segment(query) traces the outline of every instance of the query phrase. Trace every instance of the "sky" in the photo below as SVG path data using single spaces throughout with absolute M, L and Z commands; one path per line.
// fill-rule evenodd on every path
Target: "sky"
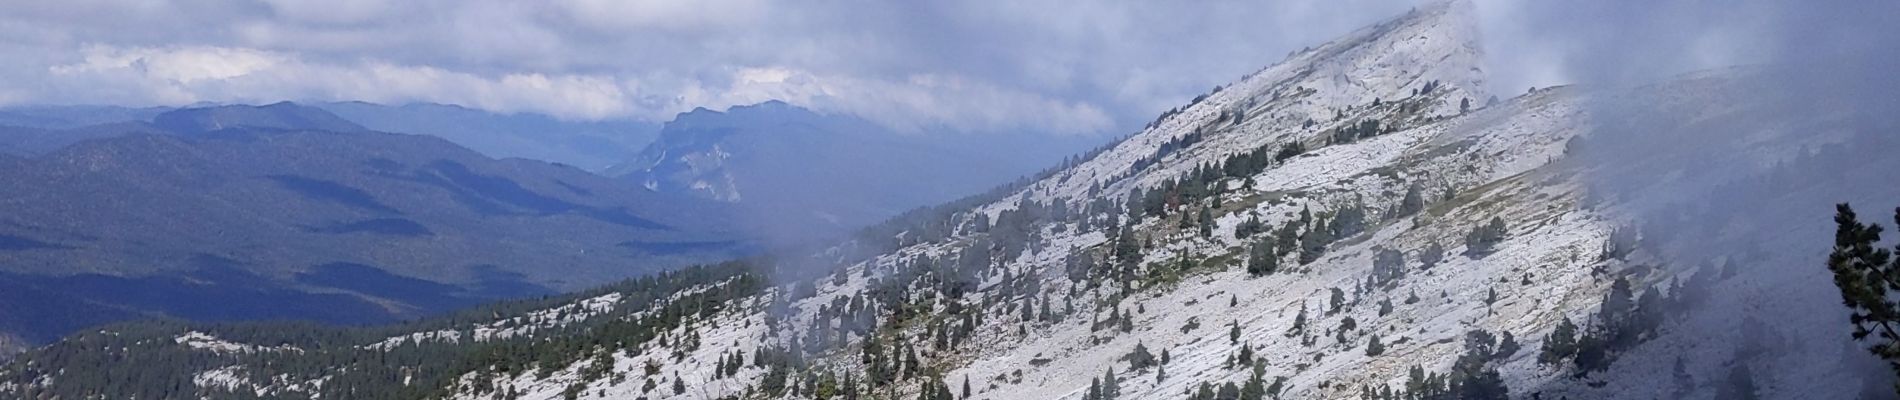
M 623 119 L 662 121 L 697 107 L 717 109 L 775 99 L 826 112 L 855 114 L 896 128 L 1099 135 L 1123 134 L 1192 97 L 1281 59 L 1288 53 L 1404 12 L 1418 0 L 1282 0 L 1174 2 L 1023 0 L 929 1 L 791 0 L 8 0 L 0 2 L 0 68 L 0 105 L 55 104 L 169 105 L 301 101 L 440 102 L 500 112 L 535 112 L 572 120 Z M 1534 87 L 1615 73 L 1577 65 L 1631 38 L 1660 49 L 1639 70 L 1692 70 L 1764 58 L 1746 36 L 1776 22 L 1765 11 L 1696 0 L 1647 7 L 1648 1 L 1532 2 L 1477 0 L 1497 85 Z M 1795 4 L 1787 1 L 1741 0 L 1737 4 Z
M 902 127 L 1085 134 L 1118 133 L 1190 98 L 1284 57 L 1285 53 L 1406 10 L 1406 1 L 1214 1 L 1190 7 L 1168 2 L 974 0 L 957 2 L 826 0 L 324 0 L 70 0 L 62 1 L 0 1 L 0 65 L 0 105 L 49 104 L 181 105 L 203 102 L 244 102 L 358 100 L 384 103 L 439 102 L 503 112 L 537 112 L 569 119 L 629 118 L 662 121 L 699 106 L 716 109 L 777 99 L 824 111 L 850 113 Z

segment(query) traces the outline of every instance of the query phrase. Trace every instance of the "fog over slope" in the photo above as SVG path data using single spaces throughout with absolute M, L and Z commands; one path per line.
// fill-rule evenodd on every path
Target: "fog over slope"
M 1537 27 L 1512 40 L 1557 48 L 1566 56 L 1541 66 L 1564 71 L 1581 85 L 1605 94 L 1588 100 L 1590 133 L 1568 160 L 1585 174 L 1593 200 L 1609 207 L 1641 232 L 1643 247 L 1681 280 L 1702 273 L 1730 276 L 1717 286 L 1712 300 L 1679 317 L 1682 326 L 1631 353 L 1602 380 L 1612 384 L 1606 394 L 1624 398 L 1668 397 L 1674 384 L 1657 380 L 1680 359 L 1702 387 L 1721 384 L 1738 365 L 1753 371 L 1769 398 L 1867 396 L 1891 399 L 1892 372 L 1849 338 L 1848 316 L 1824 262 L 1833 243 L 1833 204 L 1851 202 L 1864 220 L 1892 227 L 1888 211 L 1900 205 L 1900 110 L 1900 79 L 1891 72 L 1899 67 L 1900 3 L 1863 1 L 1826 4 L 1763 0 L 1690 5 L 1611 1 L 1577 5 L 1523 4 L 1515 16 Z M 1671 76 L 1707 64 L 1738 66 Z M 1866 377 L 1859 385 L 1844 385 L 1829 376 Z M 1613 25 L 1588 21 L 1624 21 Z

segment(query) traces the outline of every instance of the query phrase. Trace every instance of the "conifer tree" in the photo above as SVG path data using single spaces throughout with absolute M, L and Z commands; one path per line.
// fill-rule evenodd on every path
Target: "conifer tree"
M 1296 315 L 1295 319 L 1292 325 L 1289 329 L 1286 335 L 1288 337 L 1294 337 L 1304 334 L 1307 317 L 1306 307 L 1302 303 L 1300 311 Z
M 1479 258 L 1490 253 L 1495 245 L 1503 241 L 1508 234 L 1508 227 L 1500 217 L 1494 217 L 1489 223 L 1473 227 L 1472 231 L 1466 235 L 1467 255 L 1472 258 Z
M 1374 258 L 1372 281 L 1382 287 L 1390 287 L 1406 275 L 1404 254 L 1394 249 L 1378 249 Z
M 1688 373 L 1683 357 L 1677 356 L 1672 367 L 1673 388 L 1671 394 L 1671 398 L 1682 399 L 1687 398 L 1692 395 L 1695 387 L 1693 376 Z
M 1577 333 L 1577 327 L 1568 318 L 1564 318 L 1559 323 L 1544 340 L 1538 359 L 1540 363 L 1555 365 L 1574 355 L 1576 351 Z
M 1418 257 L 1421 264 L 1421 269 L 1429 269 L 1435 266 L 1444 259 L 1444 250 L 1443 246 L 1436 242 L 1432 242 L 1419 252 Z
M 1250 275 L 1257 277 L 1273 274 L 1278 268 L 1278 252 L 1275 250 L 1272 241 L 1262 240 L 1255 243 L 1251 246 L 1247 263 L 1247 270 Z
M 1299 259 L 1301 264 L 1307 264 L 1317 260 L 1323 255 L 1326 248 L 1334 239 L 1332 230 L 1323 218 L 1310 225 L 1301 235 L 1299 239 Z
M 1868 351 L 1889 362 L 1890 368 L 1900 375 L 1900 305 L 1890 300 L 1900 288 L 1900 260 L 1895 260 L 1890 251 L 1876 247 L 1883 229 L 1879 224 L 1862 224 L 1849 204 L 1837 204 L 1835 243 L 1826 263 L 1840 292 L 1844 305 L 1850 309 L 1849 321 L 1853 328 L 1851 335 L 1857 341 L 1869 342 Z M 1896 208 L 1894 220 L 1900 226 L 1900 208 Z M 1701 275 L 1710 272 L 1697 272 Z
M 1736 363 L 1731 369 L 1724 383 L 1718 388 L 1716 398 L 1728 400 L 1756 400 L 1760 398 L 1759 390 L 1748 367 L 1743 363 Z
M 1238 386 L 1231 382 L 1224 383 L 1219 390 L 1214 396 L 1215 399 L 1224 400 L 1238 400 L 1240 396 L 1240 391 Z
M 1211 211 L 1211 207 L 1205 207 L 1200 210 L 1199 217 L 1199 233 L 1202 238 L 1211 238 L 1213 234 L 1213 228 L 1216 223 Z
M 1404 217 L 1413 215 L 1423 210 L 1424 206 L 1424 200 L 1422 192 L 1422 186 L 1415 182 L 1408 186 L 1407 190 L 1395 211 L 1398 217 Z
M 1340 289 L 1336 287 L 1329 289 L 1330 295 L 1329 299 L 1330 309 L 1326 312 L 1329 315 L 1343 311 L 1345 305 L 1344 292 Z
M 1155 365 L 1156 361 L 1154 356 L 1143 343 L 1138 342 L 1136 346 L 1127 354 L 1122 358 L 1130 363 L 1130 370 L 1140 370 Z
M 1267 394 L 1267 388 L 1264 379 L 1264 372 L 1262 366 L 1256 365 L 1247 381 L 1241 388 L 1238 394 L 1239 400 L 1262 400 Z

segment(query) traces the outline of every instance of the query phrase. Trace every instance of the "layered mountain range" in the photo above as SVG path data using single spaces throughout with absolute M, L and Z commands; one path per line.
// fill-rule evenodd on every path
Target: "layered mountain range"
M 428 315 L 496 299 L 549 294 L 743 254 L 746 240 L 731 230 L 730 212 L 718 204 L 651 192 L 567 166 L 520 159 L 496 160 L 436 137 L 375 132 L 319 109 L 284 103 L 265 106 L 228 106 L 180 109 L 155 115 L 151 120 L 77 128 L 100 136 L 33 156 L 8 158 L 0 177 L 0 260 L 0 301 L 9 312 L 0 316 L 0 330 L 42 343 L 90 324 L 130 318 L 163 316 L 201 320 L 306 319 L 345 323 L 385 322 Z

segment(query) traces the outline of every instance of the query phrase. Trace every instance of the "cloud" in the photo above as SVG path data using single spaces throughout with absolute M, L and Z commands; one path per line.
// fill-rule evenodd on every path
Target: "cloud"
M 711 34 L 757 25 L 774 14 L 776 4 L 760 0 L 559 0 L 550 3 L 564 16 L 591 30 L 607 34 L 643 33 L 649 31 L 660 31 L 680 33 Z
M 536 112 L 571 118 L 586 119 L 622 116 L 632 112 L 617 77 L 605 76 L 516 73 L 485 76 L 427 66 L 400 65 L 378 62 L 343 64 L 311 62 L 291 54 L 252 49 L 202 46 L 176 47 L 118 47 L 95 45 L 86 47 L 81 61 L 48 67 L 48 88 L 72 93 L 88 101 L 111 103 L 147 102 L 173 105 L 203 102 L 267 102 L 282 99 L 317 100 L 360 100 L 382 102 L 436 102 L 455 103 L 504 112 Z
M 1577 2 L 1550 2 L 1495 0 L 1476 0 L 1484 33 L 1486 52 L 1501 93 L 1520 93 L 1525 87 L 1578 83 L 1615 86 L 1646 84 L 1688 72 L 1742 65 L 1772 64 L 1824 59 L 1855 62 L 1874 54 L 1884 54 L 1894 46 L 1893 35 L 1900 24 L 1900 3 L 1862 0 L 1818 3 L 1789 0 L 1741 0 L 1718 2 L 1660 2 L 1628 0 Z
M 201 81 L 230 79 L 244 76 L 285 63 L 290 59 L 281 55 L 249 49 L 206 47 L 180 48 L 175 49 L 137 48 L 126 49 L 94 45 L 83 50 L 84 60 L 76 64 L 53 66 L 50 70 L 54 76 L 79 75 L 125 71 L 135 71 L 151 78 L 183 84 L 188 84 Z
M 854 114 L 904 131 L 915 132 L 951 128 L 989 132 L 1039 131 L 1055 134 L 1082 134 L 1100 132 L 1113 127 L 1114 122 L 1105 111 L 1086 103 L 1065 101 L 995 86 L 978 80 L 955 76 L 915 75 L 899 82 L 815 74 L 810 72 L 777 68 L 736 70 L 728 89 L 720 91 L 694 88 L 681 103 L 722 107 L 756 103 L 768 100 L 780 100 L 826 112 Z
M 896 127 L 1064 133 L 1123 134 L 1165 109 L 1281 58 L 1283 54 L 1403 11 L 1412 0 L 1357 0 L 1213 1 L 1190 6 L 1101 0 L 932 2 L 737 0 L 556 0 L 536 3 L 507 0 L 346 0 L 327 2 L 276 0 L 117 1 L 77 0 L 0 4 L 0 66 L 0 92 L 15 102 L 147 105 L 198 102 L 302 100 L 433 101 L 501 111 L 532 111 L 570 118 L 634 118 L 664 120 L 685 110 L 775 99 L 832 112 L 857 114 Z
M 836 113 L 852 113 L 907 130 L 944 127 L 961 130 L 1120 134 L 1201 93 L 1282 59 L 1286 53 L 1401 13 L 1423 0 L 1337 0 L 1213 1 L 1181 4 L 1093 0 L 976 0 L 953 2 L 896 2 L 861 0 L 550 0 L 343 0 L 332 2 L 277 0 L 114 1 L 77 0 L 0 4 L 0 85 L 10 102 L 174 104 L 202 101 L 344 100 L 441 102 L 500 111 L 530 111 L 577 119 L 622 118 L 665 120 L 679 112 L 775 99 Z M 1847 54 L 1891 43 L 1878 35 L 1847 32 L 1829 21 L 1894 19 L 1878 2 L 1852 1 L 1821 7 L 1789 0 L 1669 3 L 1616 0 L 1580 3 L 1473 0 L 1477 4 L 1495 93 L 1521 93 L 1524 87 L 1577 83 L 1635 84 L 1698 69 L 1789 59 L 1793 53 Z
M 200 101 L 352 100 L 441 102 L 502 111 L 533 111 L 571 118 L 632 118 L 666 120 L 679 111 L 776 99 L 833 112 L 858 114 L 895 127 L 1122 134 L 1196 95 L 1283 58 L 1285 54 L 1402 12 L 1422 0 L 1342 0 L 1208 1 L 1190 5 L 1102 0 L 977 0 L 953 2 L 896 2 L 861 0 L 554 0 L 543 2 L 500 0 L 349 0 L 318 2 L 275 0 L 118 1 L 78 0 L 0 4 L 1 89 L 14 102 L 160 104 Z M 1841 32 L 1828 21 L 1894 19 L 1876 2 L 1844 2 L 1821 7 L 1789 0 L 1669 3 L 1616 0 L 1580 3 L 1473 0 L 1478 6 L 1490 72 L 1498 93 L 1521 93 L 1524 87 L 1584 82 L 1630 84 L 1700 69 L 1788 59 L 1788 54 L 1840 47 L 1875 47 L 1892 41 Z

